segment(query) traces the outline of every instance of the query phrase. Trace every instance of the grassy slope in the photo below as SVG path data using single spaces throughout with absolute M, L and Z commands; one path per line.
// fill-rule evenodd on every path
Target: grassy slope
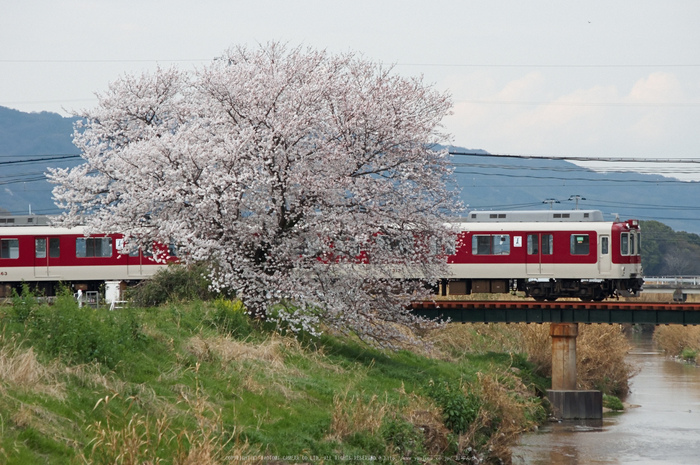
M 444 463 L 467 462 L 469 457 L 491 448 L 491 456 L 504 454 L 502 436 L 493 432 L 504 425 L 511 436 L 544 415 L 532 382 L 544 387 L 523 358 L 504 354 L 464 355 L 445 361 L 411 352 L 385 353 L 354 342 L 325 336 L 320 339 L 286 337 L 261 325 L 251 325 L 239 309 L 229 302 L 201 302 L 152 308 L 115 311 L 80 309 L 66 296 L 49 308 L 24 301 L 0 308 L 3 329 L 0 346 L 0 462 L 10 464 L 41 463 L 250 463 L 261 457 L 276 457 L 278 463 L 318 462 L 346 464 L 348 459 L 382 455 L 384 463 L 400 462 L 399 456 L 412 457 L 404 463 Z

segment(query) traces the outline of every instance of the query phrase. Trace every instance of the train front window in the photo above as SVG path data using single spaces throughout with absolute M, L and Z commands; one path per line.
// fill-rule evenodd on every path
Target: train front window
M 635 241 L 635 235 L 636 234 L 632 233 L 630 235 L 630 255 L 634 255 L 636 254 Z
M 0 242 L 0 259 L 15 259 L 19 258 L 19 239 L 2 239 Z
M 621 236 L 621 254 L 624 255 L 629 255 L 630 251 L 630 246 L 629 248 L 630 243 L 629 238 L 629 233 L 622 233 Z
M 588 255 L 590 252 L 590 248 L 589 235 L 585 234 L 572 234 L 570 241 L 570 251 L 572 255 Z
M 112 257 L 112 239 L 108 237 L 101 238 L 76 238 L 76 257 Z

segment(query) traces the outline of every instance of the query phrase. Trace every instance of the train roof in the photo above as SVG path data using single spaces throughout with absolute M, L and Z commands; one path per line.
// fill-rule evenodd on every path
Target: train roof
M 49 216 L 39 215 L 22 215 L 14 216 L 4 215 L 0 215 L 0 226 L 37 226 L 39 225 L 44 226 L 49 224 Z
M 536 211 L 473 211 L 468 214 L 468 217 L 463 219 L 464 222 L 559 222 L 601 222 L 605 221 L 602 212 L 598 210 L 538 210 Z

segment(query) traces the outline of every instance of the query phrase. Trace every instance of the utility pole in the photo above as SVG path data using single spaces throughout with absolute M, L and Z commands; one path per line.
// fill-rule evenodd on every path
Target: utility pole
M 554 209 L 553 208 L 553 204 L 555 203 L 559 203 L 561 202 L 555 199 L 547 199 L 542 202 L 543 203 L 548 203 L 550 206 L 550 210 Z
M 586 200 L 585 198 L 579 195 L 571 195 L 568 200 L 571 201 L 571 200 L 575 200 L 576 204 L 575 205 L 575 210 L 579 210 L 578 205 L 579 200 Z

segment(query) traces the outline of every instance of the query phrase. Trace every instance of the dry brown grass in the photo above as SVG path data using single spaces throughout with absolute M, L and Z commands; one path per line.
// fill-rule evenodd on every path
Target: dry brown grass
M 59 376 L 65 369 L 57 362 L 47 365 L 41 363 L 37 358 L 32 348 L 25 349 L 14 339 L 7 340 L 3 337 L 0 337 L 0 376 L 0 384 L 16 388 L 44 394 L 61 399 L 65 398 L 65 384 L 59 381 Z
M 432 342 L 448 356 L 457 359 L 466 353 L 481 354 L 492 352 L 515 352 L 521 350 L 520 331 L 516 329 L 517 325 L 487 324 L 478 323 L 472 324 L 450 323 L 439 329 L 430 333 L 427 337 Z
M 114 377 L 109 374 L 105 374 L 99 363 L 92 363 L 68 366 L 65 369 L 66 373 L 73 376 L 84 386 L 101 389 L 111 392 L 122 392 L 126 389 L 127 383 Z
M 334 396 L 334 404 L 330 428 L 326 439 L 332 441 L 341 441 L 359 433 L 376 435 L 387 420 L 402 420 L 412 425 L 415 431 L 419 431 L 422 436 L 422 444 L 426 453 L 431 456 L 441 456 L 449 447 L 451 440 L 451 432 L 444 424 L 442 411 L 432 400 L 414 393 L 406 393 L 403 387 L 398 391 L 401 398 L 399 402 L 391 403 L 375 394 L 369 395 L 364 392 L 351 396 L 347 392 Z M 399 456 L 407 451 L 393 450 L 389 444 L 386 452 L 386 456 Z
M 224 364 L 249 360 L 263 362 L 271 368 L 282 368 L 284 364 L 284 356 L 281 349 L 285 343 L 290 344 L 285 338 L 273 337 L 262 343 L 249 343 L 222 336 L 207 338 L 195 336 L 188 340 L 186 349 L 202 361 L 210 361 L 216 358 Z
M 673 293 L 655 293 L 644 292 L 640 296 L 636 297 L 631 297 L 627 298 L 621 297 L 619 301 L 628 302 L 673 302 Z M 700 294 L 687 294 L 687 302 L 700 302 Z
M 94 407 L 105 409 L 106 422 L 97 421 L 88 428 L 93 434 L 89 455 L 81 454 L 81 459 L 87 464 L 110 463 L 124 465 L 133 465 L 169 463 L 184 465 L 252 464 L 261 463 L 259 450 L 251 446 L 247 440 L 243 440 L 240 428 L 234 427 L 233 431 L 227 431 L 223 422 L 221 412 L 214 409 L 212 404 L 196 382 L 196 387 L 191 396 L 184 394 L 181 402 L 186 405 L 185 411 L 162 411 L 154 421 L 148 414 L 133 414 L 125 426 L 116 426 L 115 417 L 108 404 L 120 394 L 102 397 Z M 177 418 L 185 416 L 194 419 L 195 427 L 178 427 L 176 432 L 172 425 Z M 195 368 L 195 376 L 198 376 L 199 364 Z M 171 452 L 174 445 L 175 453 Z M 164 460 L 163 455 L 169 456 Z
M 511 373 L 502 373 L 478 374 L 478 381 L 472 385 L 464 386 L 465 391 L 470 391 L 482 400 L 482 404 L 476 418 L 468 430 L 459 436 L 458 445 L 460 454 L 468 455 L 468 451 L 472 451 L 477 449 L 488 457 L 497 458 L 499 463 L 510 463 L 511 448 L 517 441 L 521 434 L 532 429 L 536 424 L 534 420 L 534 411 L 539 408 L 538 402 L 532 400 L 535 396 L 522 382 L 518 377 Z M 484 437 L 488 438 L 484 444 L 480 444 Z
M 465 353 L 474 353 L 481 354 L 489 352 L 514 353 L 524 353 L 535 366 L 537 372 L 544 376 L 551 376 L 551 339 L 549 335 L 550 324 L 465 324 L 454 323 L 441 330 L 434 332 L 430 337 L 435 344 L 456 359 Z M 624 396 L 629 390 L 628 382 L 635 372 L 635 368 L 624 360 L 630 347 L 620 325 L 580 325 L 577 341 L 577 376 L 579 387 L 583 389 L 600 389 L 609 394 Z
M 638 370 L 625 359 L 631 347 L 624 333 L 621 325 L 591 324 L 593 325 L 579 325 L 579 336 L 577 342 L 577 376 L 579 387 L 583 389 L 598 389 L 605 393 L 623 397 L 629 392 L 629 380 Z
M 451 431 L 444 424 L 442 411 L 433 401 L 425 397 L 413 393 L 407 394 L 402 388 L 401 394 L 405 396 L 406 401 L 404 406 L 398 414 L 406 421 L 422 432 L 424 440 L 423 444 L 428 454 L 432 456 L 441 456 L 449 448 Z
M 374 435 L 380 428 L 389 408 L 386 400 L 383 401 L 375 394 L 368 396 L 363 393 L 357 395 L 349 396 L 348 392 L 335 395 L 333 401 L 333 410 L 330 428 L 327 439 L 340 441 L 357 433 L 366 432 Z
M 657 326 L 654 332 L 653 339 L 657 346 L 664 351 L 670 356 L 680 356 L 684 355 L 684 350 L 688 351 L 690 354 L 700 352 L 700 326 L 687 326 L 671 325 L 669 326 Z M 696 355 L 695 361 L 700 363 L 700 356 Z

